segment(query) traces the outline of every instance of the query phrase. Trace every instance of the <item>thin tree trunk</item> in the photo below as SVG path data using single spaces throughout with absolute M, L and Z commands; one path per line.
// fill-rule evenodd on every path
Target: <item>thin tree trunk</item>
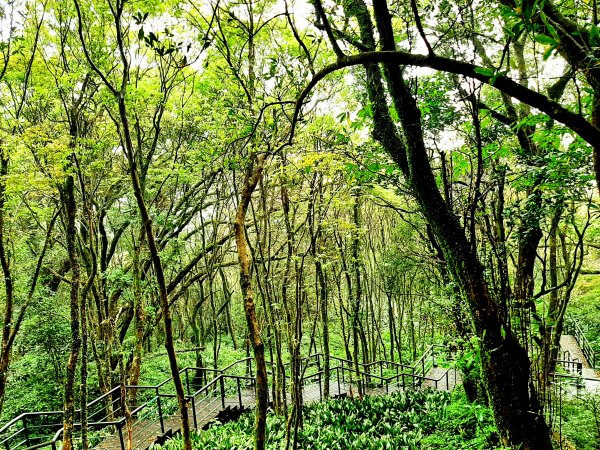
M 157 283 L 165 334 L 165 347 L 167 352 L 171 374 L 173 380 L 178 401 L 184 450 L 192 450 L 188 408 L 181 378 L 179 372 L 173 339 L 173 329 L 167 288 L 162 264 L 153 230 L 152 221 L 144 198 L 145 194 L 138 167 L 138 160 L 143 152 L 143 148 L 134 146 L 126 103 L 127 91 L 130 73 L 130 63 L 126 54 L 122 21 L 124 2 L 118 2 L 111 11 L 114 19 L 115 32 L 122 70 L 120 84 L 118 88 L 113 85 L 94 62 L 85 43 L 82 14 L 79 2 L 74 1 L 77 14 L 78 32 L 85 56 L 92 69 L 98 74 L 115 99 L 118 107 L 119 131 L 121 135 L 123 148 L 129 164 L 129 173 L 135 199 L 138 206 Z M 161 131 L 159 126 L 167 99 L 165 97 L 155 117 L 155 141 Z M 167 87 L 163 85 L 163 95 L 167 97 Z
M 119 109 L 124 131 L 129 163 L 130 175 L 135 197 L 137 202 L 146 236 L 147 243 L 154 269 L 159 292 L 159 296 L 163 319 L 165 336 L 164 344 L 167 352 L 171 374 L 175 387 L 179 408 L 181 428 L 184 444 L 184 450 L 192 450 L 190 434 L 189 414 L 183 385 L 179 371 L 174 345 L 172 319 L 163 268 L 152 227 L 152 220 L 147 209 L 138 173 L 137 165 L 134 155 L 124 99 L 119 100 Z
M 352 317 L 353 355 L 353 360 L 354 368 L 358 381 L 359 397 L 364 396 L 364 387 L 361 381 L 359 363 L 359 354 L 361 331 L 359 315 L 361 304 L 362 293 L 361 276 L 361 271 L 359 259 L 360 241 L 360 205 L 358 193 L 355 197 L 353 207 L 353 223 L 356 229 L 353 231 L 352 252 L 352 259 L 354 278 L 354 291 L 351 293 L 352 297 L 352 305 L 351 309 Z M 363 358 L 367 357 L 365 354 L 366 349 L 363 345 Z
M 8 174 L 9 158 L 4 149 L 2 149 L 1 159 L 0 176 L 0 259 L 4 280 L 5 294 L 4 315 L 2 331 L 2 346 L 0 360 L 0 411 L 1 413 L 6 389 L 7 373 L 10 361 L 11 348 L 8 345 L 11 332 L 11 324 L 13 320 L 13 303 L 14 291 L 12 275 L 9 260 L 5 248 L 5 208 L 6 196 L 5 192 L 6 186 L 6 177 Z
M 143 295 L 141 283 L 142 277 L 140 262 L 140 257 L 144 236 L 144 230 L 140 228 L 138 242 L 134 247 L 133 252 L 133 305 L 135 317 L 134 327 L 135 341 L 133 352 L 133 359 L 129 373 L 129 384 L 136 386 L 139 382 L 143 350 L 143 346 L 145 317 L 143 302 Z M 130 402 L 132 406 L 136 406 L 137 389 L 133 389 L 130 395 Z

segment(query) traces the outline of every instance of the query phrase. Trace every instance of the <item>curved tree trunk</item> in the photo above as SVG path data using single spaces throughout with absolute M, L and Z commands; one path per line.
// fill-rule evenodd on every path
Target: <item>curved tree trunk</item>
M 170 310 L 167 286 L 162 263 L 153 229 L 153 224 L 146 202 L 144 185 L 143 181 L 145 176 L 144 165 L 139 163 L 143 152 L 141 145 L 137 148 L 134 144 L 127 109 L 127 91 L 130 74 L 130 62 L 127 56 L 124 37 L 127 32 L 124 30 L 122 20 L 125 2 L 117 2 L 111 10 L 114 19 L 115 35 L 119 52 L 121 69 L 120 84 L 113 84 L 95 63 L 87 47 L 84 35 L 84 26 L 81 6 L 78 1 L 74 0 L 77 16 L 78 34 L 85 57 L 92 70 L 97 74 L 113 96 L 118 108 L 118 121 L 117 128 L 121 138 L 122 146 L 128 162 L 130 179 L 146 239 L 152 265 L 154 269 L 158 289 L 165 334 L 165 346 L 169 361 L 170 370 L 177 396 L 181 423 L 181 431 L 185 450 L 192 450 L 190 434 L 189 413 L 187 401 L 178 367 L 174 346 L 172 318 Z M 155 113 L 154 143 L 160 134 L 160 123 L 163 115 L 168 89 L 161 79 L 164 98 L 160 108 Z M 146 163 L 150 164 L 151 158 Z
M 268 384 L 264 344 L 262 340 L 256 313 L 250 270 L 251 262 L 246 233 L 245 219 L 252 194 L 261 178 L 264 167 L 266 156 L 259 156 L 252 163 L 246 174 L 234 223 L 234 227 L 240 270 L 240 282 L 250 342 L 253 348 L 256 367 L 256 408 L 255 431 L 255 450 L 264 450 L 266 435 L 266 418 L 268 403 Z
M 549 431 L 539 410 L 539 405 L 535 396 L 530 394 L 530 362 L 527 352 L 514 337 L 508 324 L 503 321 L 501 311 L 490 293 L 484 275 L 484 269 L 457 218 L 448 207 L 439 190 L 430 163 L 424 141 L 419 108 L 404 81 L 400 66 L 387 63 L 383 65 L 389 95 L 400 118 L 403 134 L 401 138 L 391 118 L 379 67 L 375 64 L 367 64 L 367 93 L 373 109 L 374 130 L 373 135 L 396 162 L 403 173 L 442 251 L 451 273 L 460 286 L 469 309 L 473 328 L 480 341 L 483 378 L 503 444 L 524 449 L 552 450 Z M 345 4 L 346 15 L 358 18 L 362 44 L 369 50 L 375 49 L 374 27 L 367 7 L 363 0 L 348 0 Z M 375 19 L 383 50 L 396 50 L 390 13 L 385 0 L 374 0 Z

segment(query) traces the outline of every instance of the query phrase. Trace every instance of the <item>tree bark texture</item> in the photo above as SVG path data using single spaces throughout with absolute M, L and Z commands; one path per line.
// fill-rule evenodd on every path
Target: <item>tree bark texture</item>
M 76 208 L 74 188 L 74 179 L 72 175 L 67 175 L 64 183 L 60 188 L 60 195 L 65 217 L 68 255 L 71 268 L 70 305 L 71 346 L 66 371 L 63 430 L 63 450 L 69 450 L 73 449 L 73 437 L 75 417 L 75 381 L 76 369 L 81 343 L 79 324 L 80 316 L 79 293 L 80 269 L 76 245 L 76 238 L 77 234 L 76 225 Z
M 252 194 L 263 173 L 265 157 L 260 155 L 253 163 L 246 174 L 234 223 L 234 227 L 240 270 L 240 283 L 244 304 L 244 308 L 250 342 L 253 348 L 256 368 L 256 403 L 255 436 L 255 450 L 264 450 L 266 438 L 266 418 L 268 403 L 268 384 L 264 344 L 261 337 L 259 324 L 257 318 L 250 272 L 251 262 L 249 248 L 246 235 L 245 219 Z

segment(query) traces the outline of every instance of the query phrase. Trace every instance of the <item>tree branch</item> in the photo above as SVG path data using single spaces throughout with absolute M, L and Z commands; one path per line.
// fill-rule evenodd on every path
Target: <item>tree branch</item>
M 402 51 L 373 51 L 342 57 L 336 62 L 324 68 L 316 74 L 299 96 L 297 101 L 292 123 L 292 130 L 290 134 L 290 143 L 294 136 L 295 126 L 298 120 L 301 109 L 306 99 L 314 87 L 329 74 L 344 68 L 371 63 L 383 63 L 427 67 L 444 72 L 457 74 L 480 81 L 491 86 L 508 95 L 539 110 L 553 119 L 568 127 L 595 148 L 600 148 L 600 129 L 589 122 L 579 114 L 570 111 L 546 96 L 530 89 L 501 74 L 490 74 L 490 70 L 468 63 L 433 55 L 414 54 Z

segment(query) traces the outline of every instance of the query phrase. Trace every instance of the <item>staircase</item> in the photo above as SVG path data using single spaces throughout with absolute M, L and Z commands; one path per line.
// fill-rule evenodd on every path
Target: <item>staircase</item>
M 154 443 L 162 442 L 180 430 L 180 417 L 172 377 L 155 386 L 119 386 L 88 403 L 88 431 L 89 447 L 101 450 L 145 450 Z M 383 360 L 360 365 L 357 373 L 354 362 L 331 356 L 328 377 L 322 368 L 324 355 L 315 354 L 303 359 L 303 399 L 305 403 L 324 400 L 324 384 L 328 378 L 330 396 L 338 398 L 350 396 L 386 394 L 405 389 L 431 388 L 441 390 L 452 390 L 460 381 L 460 376 L 450 364 L 451 356 L 442 346 L 430 346 L 412 366 Z M 201 429 L 207 426 L 221 414 L 233 411 L 239 413 L 254 407 L 256 401 L 255 392 L 255 379 L 252 373 L 252 358 L 244 358 L 223 369 L 185 368 L 180 371 L 186 394 L 190 424 L 194 429 Z M 61 446 L 63 430 L 62 411 L 25 412 L 0 428 L 0 445 L 6 450 L 30 450 L 48 448 L 55 450 Z M 75 424 L 75 440 L 81 440 L 81 422 Z M 75 420 L 80 421 L 80 410 Z M 127 398 L 124 406 L 121 398 Z
M 582 392 L 600 394 L 600 373 L 598 366 L 600 363 L 600 356 L 594 350 L 577 322 L 572 321 L 567 325 L 566 330 L 567 334 L 562 335 L 560 341 L 560 346 L 562 354 L 562 360 L 557 361 L 565 370 L 567 374 L 557 373 L 554 377 L 564 385 L 572 386 L 565 391 L 570 394 L 578 395 Z

